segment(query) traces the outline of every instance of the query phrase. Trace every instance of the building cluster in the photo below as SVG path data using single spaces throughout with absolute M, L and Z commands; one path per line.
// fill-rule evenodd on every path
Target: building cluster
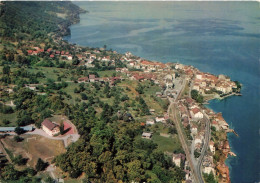
M 72 60 L 73 58 L 73 57 L 68 51 L 64 51 L 54 50 L 51 48 L 49 48 L 45 51 L 44 49 L 37 47 L 33 47 L 33 49 L 27 50 L 28 55 L 34 55 L 36 56 L 40 54 L 40 53 L 44 53 L 48 55 L 49 55 L 50 58 L 60 57 L 68 60 Z
M 98 83 L 96 82 L 103 84 L 107 82 L 111 85 L 114 85 L 116 81 L 120 81 L 125 79 L 121 77 L 96 77 L 96 75 L 91 74 L 87 77 L 88 76 L 84 77 L 78 78 L 78 83 Z
M 158 116 L 154 118 L 151 118 L 147 119 L 145 124 L 148 125 L 154 125 L 156 123 L 161 123 L 166 124 L 166 123 L 169 118 L 169 117 L 168 113 L 165 113 L 164 116 Z
M 201 94 L 210 94 L 214 92 L 217 92 L 223 94 L 229 94 L 233 92 L 233 89 L 236 89 L 237 87 L 236 83 L 232 81 L 227 77 L 223 75 L 216 76 L 212 74 L 208 73 L 204 73 L 200 71 L 192 66 L 188 66 L 180 64 L 176 63 L 178 64 L 175 64 L 175 69 L 182 71 L 186 74 L 188 80 L 193 82 L 192 83 L 192 90 L 196 90 L 197 91 Z
M 230 81 L 230 79 L 223 75 L 219 75 L 218 77 L 208 73 L 197 72 L 194 80 L 192 89 L 197 91 L 202 94 L 208 94 L 214 92 L 212 91 L 217 91 L 223 94 L 227 94 L 232 93 L 233 89 L 237 88 L 237 87 L 235 83 L 236 82 Z
M 166 64 L 164 64 L 160 62 L 155 62 L 144 60 L 140 58 L 132 61 L 128 61 L 127 63 L 127 67 L 130 68 L 139 69 L 143 70 L 144 73 L 149 72 L 164 71 L 169 70 L 169 69 Z

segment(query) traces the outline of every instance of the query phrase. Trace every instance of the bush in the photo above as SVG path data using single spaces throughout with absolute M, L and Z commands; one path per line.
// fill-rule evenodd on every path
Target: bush
M 15 133 L 19 135 L 25 133 L 24 129 L 20 128 L 21 127 L 16 127 L 15 129 Z
M 24 140 L 25 139 L 19 136 L 15 136 L 14 139 L 16 142 L 20 142 Z
M 10 124 L 10 121 L 6 119 L 3 119 L 2 123 L 3 121 L 3 124 L 7 125 Z
M 40 158 L 39 157 L 36 165 L 35 168 L 37 172 L 42 171 L 46 169 L 48 165 L 48 162 L 45 162 Z

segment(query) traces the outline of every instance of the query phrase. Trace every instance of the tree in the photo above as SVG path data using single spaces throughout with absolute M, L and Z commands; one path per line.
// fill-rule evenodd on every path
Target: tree
M 210 183 L 217 183 L 217 182 L 214 177 L 213 173 L 211 170 L 210 174 L 203 173 L 203 176 L 205 180 L 205 182 Z
M 23 128 L 19 127 L 16 127 L 15 129 L 15 133 L 18 135 L 23 134 L 25 132 Z
M 10 165 L 5 166 L 1 172 L 1 177 L 5 180 L 18 180 L 20 175 L 19 176 L 19 171 L 15 170 L 13 165 L 12 164 L 8 164 Z
M 3 70 L 3 74 L 9 75 L 10 73 L 10 66 L 6 65 L 4 66 L 2 72 Z
M 60 134 L 63 135 L 65 133 L 64 128 L 64 123 L 62 122 L 59 128 L 60 128 Z
M 14 137 L 14 139 L 16 142 L 20 142 L 24 140 L 23 138 L 17 135 L 17 136 Z
M 14 164 L 20 165 L 18 166 L 25 165 L 26 164 L 28 159 L 27 158 L 23 158 L 22 155 L 19 155 L 15 157 L 15 159 L 14 157 L 12 161 L 14 162 Z
M 79 94 L 81 95 L 81 99 L 83 100 L 87 100 L 88 98 L 86 94 L 84 93 Z
M 43 182 L 50 183 L 55 183 L 56 181 L 52 178 L 49 176 L 43 180 L 45 181 Z
M 175 127 L 170 127 L 169 129 L 169 133 L 173 134 L 177 134 L 177 131 Z
M 139 94 L 143 94 L 144 93 L 144 89 L 142 85 L 139 83 L 138 84 L 138 85 L 136 89 L 136 90 Z
M 7 125 L 10 124 L 10 121 L 6 119 L 3 119 L 3 124 Z
M 203 103 L 204 99 L 202 95 L 199 94 L 197 90 L 192 90 L 191 93 L 191 97 L 199 103 Z
M 194 154 L 195 158 L 199 158 L 200 157 L 200 153 L 196 150 L 195 149 Z
M 35 168 L 37 172 L 42 171 L 46 169 L 48 165 L 48 163 L 46 163 L 40 158 L 39 157 L 36 165 Z

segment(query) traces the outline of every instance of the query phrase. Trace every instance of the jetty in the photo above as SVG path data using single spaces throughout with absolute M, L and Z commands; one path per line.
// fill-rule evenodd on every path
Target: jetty
M 226 131 L 228 132 L 232 132 L 233 133 L 238 137 L 239 137 L 238 133 L 233 129 L 229 129 L 229 130 Z
M 230 151 L 229 154 L 231 156 L 236 156 L 234 157 L 238 156 L 233 152 Z

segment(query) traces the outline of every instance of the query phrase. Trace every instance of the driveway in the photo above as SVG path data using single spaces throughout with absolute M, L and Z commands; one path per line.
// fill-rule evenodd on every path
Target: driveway
M 67 147 L 68 145 L 68 140 L 69 138 L 72 142 L 76 142 L 79 139 L 80 135 L 78 134 L 69 134 L 64 136 L 58 137 L 60 136 L 56 137 L 50 136 L 47 134 L 41 129 L 35 129 L 34 131 L 25 133 L 25 134 L 34 135 L 39 135 L 49 139 L 56 140 L 63 140 L 64 142 L 64 146 Z

